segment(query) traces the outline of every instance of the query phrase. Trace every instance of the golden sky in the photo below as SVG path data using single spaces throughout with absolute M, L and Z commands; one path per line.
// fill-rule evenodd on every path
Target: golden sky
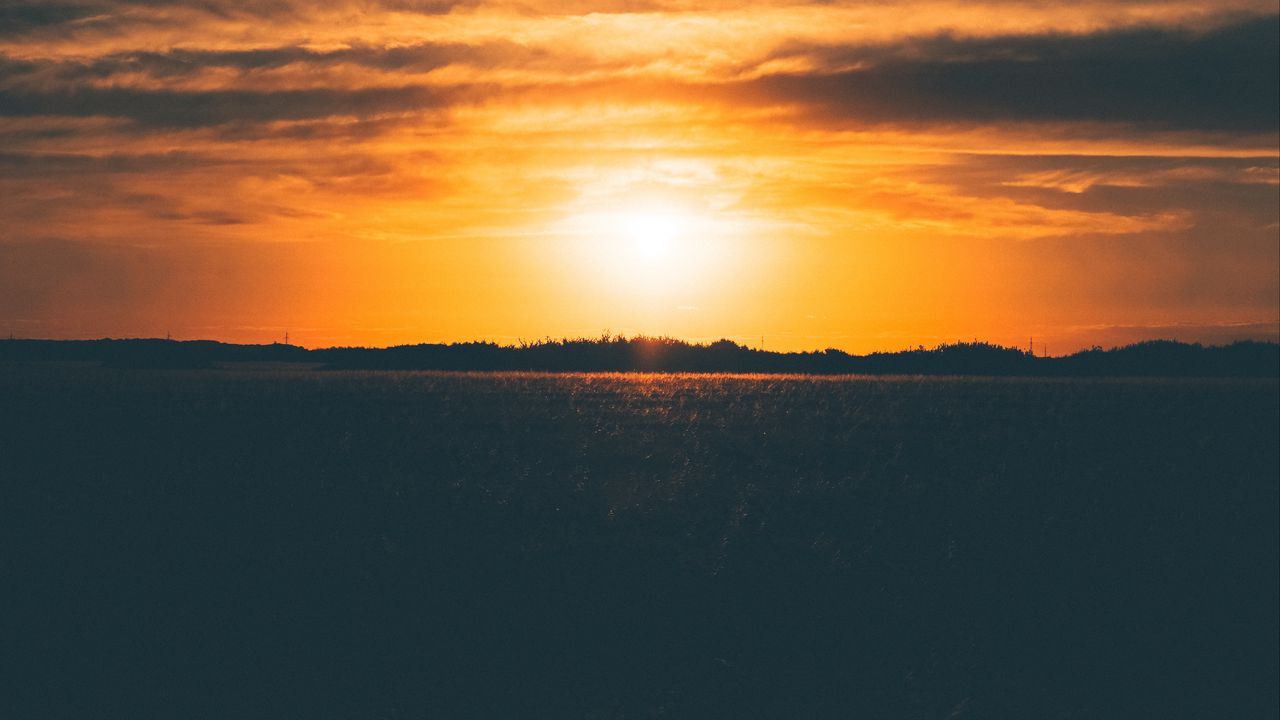
M 289 338 L 308 347 L 645 333 L 705 341 L 724 337 L 781 351 L 833 347 L 859 352 L 973 339 L 1020 345 L 1033 335 L 1053 353 L 1159 337 L 1207 342 L 1280 337 L 1280 18 L 1275 2 L 1037 1 L 686 2 L 681 0 L 439 1 L 15 0 L 0 8 L 0 330 L 24 337 L 165 336 L 259 342 Z

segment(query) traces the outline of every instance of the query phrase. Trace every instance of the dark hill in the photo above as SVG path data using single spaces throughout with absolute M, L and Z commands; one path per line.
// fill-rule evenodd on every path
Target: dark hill
M 286 344 L 242 345 L 208 341 L 177 341 L 156 339 L 46 340 L 0 340 L 0 361 L 76 361 L 131 368 L 200 368 L 228 362 L 279 362 L 312 363 L 331 369 L 426 369 L 468 371 L 801 373 L 806 374 L 899 374 L 1013 376 L 1141 376 L 1280 377 L 1280 344 L 1248 341 L 1210 347 L 1165 340 L 1152 341 L 1106 350 L 1096 348 L 1061 357 L 1035 357 L 1021 350 L 979 342 L 942 345 L 934 348 L 855 355 L 832 349 L 814 352 L 782 353 L 752 349 L 725 339 L 701 345 L 669 338 L 605 336 L 600 338 L 548 340 L 511 346 L 482 342 L 407 345 L 384 348 L 342 347 L 311 349 Z

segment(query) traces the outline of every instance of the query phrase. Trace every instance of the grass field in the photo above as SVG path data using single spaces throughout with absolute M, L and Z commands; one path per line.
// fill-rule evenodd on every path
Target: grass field
M 52 365 L 0 366 L 0 509 L 4 586 L 1 716 L 16 718 L 743 718 L 1276 718 L 1280 639 L 1280 385 L 1274 380 L 1066 380 L 395 373 L 282 370 L 135 371 Z

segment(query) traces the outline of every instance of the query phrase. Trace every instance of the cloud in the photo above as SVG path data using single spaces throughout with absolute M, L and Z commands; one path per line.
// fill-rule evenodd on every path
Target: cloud
M 459 43 L 429 42 L 387 47 L 365 44 L 357 44 L 339 49 L 319 50 L 297 45 L 237 50 L 205 50 L 177 48 L 165 52 L 145 51 L 107 54 L 87 62 L 71 60 L 21 63 L 10 60 L 5 74 L 13 76 L 42 73 L 66 82 L 111 78 L 124 73 L 143 73 L 158 79 L 188 76 L 212 69 L 230 69 L 247 72 L 294 67 L 312 70 L 348 65 L 386 72 L 404 72 L 423 73 L 453 64 L 467 64 L 483 68 L 504 67 L 521 67 L 555 58 L 561 63 L 567 62 L 563 55 L 507 42 L 498 41 L 474 45 Z
M 580 46 L 555 48 L 505 40 L 475 42 L 429 41 L 404 45 L 363 42 L 325 50 L 299 44 L 239 49 L 189 48 L 112 52 L 93 57 L 36 58 L 0 55 L 0 116 L 124 117 L 147 127 L 191 127 L 340 117 L 365 119 L 442 107 L 464 96 L 474 99 L 504 94 L 537 101 L 609 97 L 637 102 L 719 103 L 726 108 L 785 106 L 799 109 L 799 122 L 831 127 L 888 124 L 976 125 L 1018 122 L 1120 124 L 1151 130 L 1244 133 L 1273 133 L 1280 120 L 1280 17 L 1272 16 L 1219 25 L 1205 32 L 1153 27 L 1077 34 L 1053 33 L 968 37 L 946 34 L 871 43 L 813 44 L 789 42 L 760 54 L 740 53 L 740 63 L 690 76 L 688 66 L 675 73 L 661 48 L 648 58 L 597 56 Z M 451 66 L 474 67 L 475 73 L 445 81 L 425 81 L 420 75 Z
M 83 4 L 52 2 L 24 2 L 20 0 L 11 0 L 0 7 L 0 37 L 8 37 L 20 35 L 41 29 L 65 24 L 89 17 L 99 11 L 92 6 Z
M 1253 227 L 1252 235 L 1274 220 L 1276 183 L 1280 182 L 1280 169 L 1276 158 L 1174 158 L 1061 156 L 1014 157 L 1002 156 L 969 157 L 955 163 L 919 172 L 919 176 L 944 181 L 976 197 L 1008 197 L 1040 206 L 1103 213 L 1159 214 L 1181 209 L 1193 210 L 1202 223 L 1221 227 L 1222 215 L 1230 216 L 1232 224 L 1239 224 L 1232 236 L 1239 239 L 1244 228 Z
M 249 3 L 238 0 L 89 0 L 82 2 L 67 2 L 63 0 L 8 0 L 0 10 L 0 38 L 30 35 L 57 38 L 89 26 L 108 31 L 173 23 L 201 17 L 224 20 L 245 19 L 257 21 L 304 21 L 322 12 L 386 13 L 391 12 L 431 16 L 450 13 L 457 8 L 478 5 L 480 0 L 343 0 L 336 2 L 321 2 L 317 0 L 255 0 Z
M 808 117 L 831 123 L 894 122 L 1096 121 L 1138 124 L 1170 129 L 1245 131 L 1274 131 L 1280 119 L 1280 30 L 1276 16 L 1234 24 L 1201 34 L 1168 30 L 1131 30 L 1084 35 L 1013 36 L 970 40 L 944 36 L 869 47 L 786 48 L 777 57 L 807 57 L 815 67 L 812 72 L 769 75 L 741 83 L 731 94 L 740 99 L 758 103 L 795 104 L 810 108 Z
M 61 153 L 55 154 L 44 154 L 13 152 L 0 152 L 0 178 L 20 178 L 68 176 L 74 177 L 88 174 L 107 173 L 147 174 L 197 166 L 224 165 L 228 160 L 187 152 L 175 152 L 148 154 L 114 154 L 96 155 Z
M 192 128 L 244 122 L 253 123 L 339 117 L 366 118 L 382 114 L 421 111 L 444 106 L 448 102 L 441 92 L 423 87 L 408 87 L 345 90 L 328 88 L 269 91 L 217 90 L 211 91 L 154 91 L 123 88 L 92 88 L 47 92 L 0 90 L 0 116 L 98 116 L 127 118 L 145 127 Z

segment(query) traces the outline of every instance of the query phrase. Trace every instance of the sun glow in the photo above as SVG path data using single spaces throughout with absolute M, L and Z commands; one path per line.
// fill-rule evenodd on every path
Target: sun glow
M 715 224 L 711 219 L 677 207 L 653 206 L 634 206 L 615 210 L 575 214 L 566 220 L 567 231 L 588 243 L 594 249 L 589 253 L 631 272 L 636 272 L 645 267 L 689 265 L 702 252 L 699 248 L 716 232 Z
M 564 317 L 595 314 L 611 318 L 606 325 L 583 324 L 584 333 L 604 327 L 627 334 L 671 334 L 697 338 L 722 332 L 744 305 L 754 302 L 768 282 L 774 257 L 768 231 L 777 223 L 771 209 L 749 209 L 742 201 L 741 188 L 713 163 L 686 159 L 670 159 L 612 167 L 585 167 L 567 175 L 578 186 L 576 196 L 559 206 L 554 220 L 543 228 L 544 241 L 529 244 L 530 257 L 552 262 L 553 284 L 565 295 Z
M 636 212 L 623 214 L 619 218 L 627 236 L 631 239 L 634 251 L 642 260 L 653 261 L 663 260 L 670 257 L 689 223 L 677 215 L 663 212 Z
M 575 213 L 565 218 L 561 227 L 565 235 L 573 239 L 577 284 L 585 280 L 599 285 L 606 295 L 632 297 L 668 297 L 712 290 L 734 262 L 734 246 L 741 233 L 730 219 L 673 202 L 661 203 L 632 204 L 590 212 Z

